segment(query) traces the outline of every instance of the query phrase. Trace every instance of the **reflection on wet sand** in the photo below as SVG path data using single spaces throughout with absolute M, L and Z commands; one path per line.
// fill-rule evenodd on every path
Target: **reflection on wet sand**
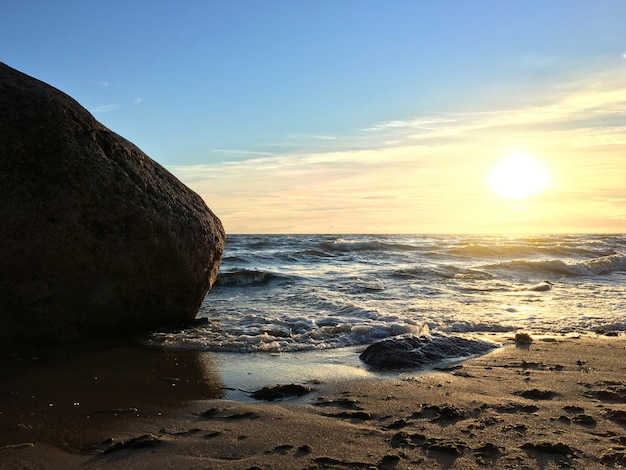
M 37 351 L 3 352 L 0 364 L 0 445 L 11 445 L 35 440 L 79 449 L 106 437 L 113 427 L 130 429 L 142 420 L 167 415 L 189 401 L 223 397 L 223 387 L 211 355 L 192 351 L 155 349 L 132 345 L 102 348 L 69 348 Z

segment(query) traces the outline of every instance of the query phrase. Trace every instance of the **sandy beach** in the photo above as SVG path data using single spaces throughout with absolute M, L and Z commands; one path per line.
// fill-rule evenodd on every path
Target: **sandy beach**
M 531 345 L 516 345 L 511 335 L 489 336 L 505 345 L 494 353 L 429 371 L 410 371 L 400 374 L 376 375 L 362 369 L 353 374 L 325 372 L 324 378 L 299 381 L 311 391 L 300 397 L 269 402 L 250 399 L 234 400 L 223 368 L 214 356 L 192 352 L 152 350 L 129 345 L 60 353 L 39 357 L 24 352 L 5 354 L 0 385 L 0 469 L 134 468 L 239 469 L 282 469 L 539 468 L 618 468 L 626 465 L 626 336 L 582 336 L 536 337 Z M 284 384 L 279 363 L 265 385 Z

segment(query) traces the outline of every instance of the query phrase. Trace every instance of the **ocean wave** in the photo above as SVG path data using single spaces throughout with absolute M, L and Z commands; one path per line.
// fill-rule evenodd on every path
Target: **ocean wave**
M 327 251 L 316 249 L 308 249 L 300 252 L 296 253 L 297 256 L 314 257 L 329 257 L 332 255 Z
M 490 280 L 494 278 L 493 274 L 481 269 L 466 268 L 461 266 L 448 265 L 444 264 L 438 265 L 423 265 L 399 269 L 392 272 L 392 276 L 403 279 L 446 279 L 469 280 Z
M 568 277 L 593 276 L 610 274 L 616 272 L 626 271 L 626 255 L 614 254 L 615 255 L 603 256 L 583 261 L 569 262 L 558 259 L 540 260 L 518 259 L 484 266 L 483 269 L 492 270 L 505 270 L 515 272 L 521 272 L 542 277 L 553 275 Z
M 250 262 L 248 260 L 243 258 L 244 257 L 232 256 L 223 256 L 222 260 L 222 264 L 229 263 L 235 264 L 236 263 L 246 263 Z
M 597 247 L 591 248 L 558 243 L 552 243 L 544 245 L 530 244 L 525 243 L 509 244 L 476 244 L 472 243 L 467 245 L 451 247 L 448 251 L 448 255 L 458 256 L 466 258 L 532 258 L 542 256 L 542 257 L 561 258 L 608 256 L 615 254 L 613 251 L 604 249 L 600 251 Z
M 214 286 L 220 286 L 224 287 L 231 286 L 237 286 L 237 287 L 258 285 L 267 284 L 273 280 L 281 279 L 284 276 L 277 275 L 269 272 L 250 270 L 240 270 L 232 272 L 220 272 Z
M 234 322 L 226 321 L 210 322 L 210 326 L 200 326 L 175 332 L 162 331 L 153 333 L 148 340 L 150 344 L 179 348 L 211 351 L 246 352 L 288 352 L 331 349 L 359 345 L 369 344 L 381 339 L 405 334 L 420 335 L 428 334 L 428 326 L 422 323 L 403 321 L 399 319 L 389 320 L 359 320 L 335 319 L 328 316 L 317 321 L 302 317 L 270 321 L 261 315 L 246 315 Z
M 234 352 L 315 350 L 367 344 L 386 337 L 410 333 L 424 322 L 435 331 L 454 334 L 525 331 L 548 333 L 624 330 L 626 263 L 626 236 L 551 236 L 531 238 L 464 236 L 336 235 L 269 236 L 230 236 L 218 280 L 201 307 L 199 315 L 208 319 L 210 324 L 159 337 L 161 342 L 170 346 Z M 532 291 L 535 282 L 550 280 L 555 288 L 545 292 Z
M 481 270 L 473 269 L 462 269 L 454 275 L 454 279 L 471 280 L 491 280 L 495 277 L 493 275 L 487 272 Z
M 409 244 L 385 242 L 378 240 L 354 240 L 340 238 L 330 242 L 322 242 L 317 245 L 324 250 L 335 252 L 371 251 L 389 251 L 393 250 L 400 251 L 413 251 L 422 249 L 421 247 Z
M 582 275 L 595 275 L 608 274 L 614 272 L 619 272 L 626 271 L 626 255 L 618 254 L 600 257 L 582 262 L 580 268 Z

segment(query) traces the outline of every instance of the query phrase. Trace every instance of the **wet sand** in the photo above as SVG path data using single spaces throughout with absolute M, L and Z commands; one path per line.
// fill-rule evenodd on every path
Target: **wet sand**
M 505 346 L 494 353 L 430 371 L 379 376 L 355 363 L 351 371 L 339 366 L 334 380 L 332 354 L 320 379 L 303 373 L 301 382 L 312 390 L 302 397 L 270 402 L 254 401 L 243 391 L 231 390 L 231 384 L 244 383 L 248 374 L 256 384 L 290 383 L 297 373 L 296 355 L 289 355 L 290 372 L 281 376 L 281 361 L 254 359 L 236 368 L 237 357 L 179 351 L 161 351 L 126 345 L 49 353 L 27 352 L 4 355 L 0 380 L 0 468 L 84 468 L 295 469 L 526 468 L 537 469 L 618 467 L 626 465 L 626 336 L 561 337 L 537 338 L 528 346 L 516 346 L 510 335 L 497 337 Z M 301 356 L 307 370 L 315 369 L 314 356 Z

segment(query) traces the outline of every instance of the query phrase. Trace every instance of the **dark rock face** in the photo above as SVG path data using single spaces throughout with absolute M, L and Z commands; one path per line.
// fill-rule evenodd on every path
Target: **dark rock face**
M 195 316 L 204 297 L 216 279 L 225 242 L 225 235 L 221 222 L 206 206 L 201 198 L 131 143 L 100 124 L 72 98 L 52 87 L 0 63 L 0 344 L 44 343 L 96 336 L 125 334 L 188 321 Z
M 468 338 L 439 334 L 434 334 L 426 336 L 416 336 L 410 335 L 393 337 L 371 344 L 360 354 L 360 359 L 372 367 L 379 369 L 398 369 L 428 367 L 438 362 L 448 359 L 467 357 L 475 355 L 483 354 L 498 346 L 494 343 Z

